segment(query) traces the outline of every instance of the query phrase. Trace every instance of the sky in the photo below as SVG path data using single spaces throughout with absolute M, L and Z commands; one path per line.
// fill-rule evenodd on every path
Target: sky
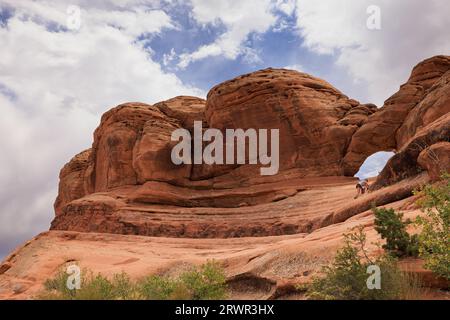
M 268 67 L 285 67 L 298 70 L 325 79 L 347 95 L 364 103 L 372 102 L 379 106 L 406 81 L 413 66 L 420 61 L 433 55 L 450 53 L 450 6 L 447 0 L 321 0 L 185 0 L 162 1 L 126 0 L 95 1 L 81 0 L 59 1 L 0 0 L 0 183 L 0 258 L 31 237 L 47 229 L 54 215 L 53 203 L 56 196 L 59 170 L 72 156 L 91 145 L 93 132 L 104 112 L 121 103 L 131 101 L 154 103 L 180 94 L 204 97 L 213 85 L 241 74 Z M 380 171 L 390 154 L 379 154 L 370 158 L 359 175 L 368 175 Z

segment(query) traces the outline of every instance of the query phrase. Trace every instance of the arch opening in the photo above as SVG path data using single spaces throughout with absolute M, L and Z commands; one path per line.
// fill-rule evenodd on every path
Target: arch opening
M 365 179 L 373 177 L 378 176 L 385 166 L 389 159 L 393 157 L 396 154 L 393 152 L 381 151 L 373 154 L 366 158 L 366 159 L 360 167 L 358 171 L 354 176 L 361 179 Z

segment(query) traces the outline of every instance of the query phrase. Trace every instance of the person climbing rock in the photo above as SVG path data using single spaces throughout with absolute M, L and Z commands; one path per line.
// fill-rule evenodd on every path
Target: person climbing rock
M 369 187 L 368 180 L 366 179 L 362 179 L 361 181 L 360 179 L 356 185 L 357 193 L 354 199 L 358 198 L 360 195 L 365 194 Z

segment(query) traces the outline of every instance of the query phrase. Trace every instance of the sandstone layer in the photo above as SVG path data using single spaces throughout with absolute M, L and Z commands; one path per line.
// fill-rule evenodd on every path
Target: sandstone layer
M 320 271 L 321 267 L 330 263 L 337 249 L 342 246 L 343 233 L 350 232 L 354 227 L 363 225 L 368 238 L 368 250 L 371 255 L 379 254 L 379 248 L 373 244 L 381 240 L 373 228 L 373 214 L 369 211 L 364 211 L 341 223 L 333 224 L 309 233 L 263 237 L 251 237 L 220 239 L 201 239 L 154 237 L 68 231 L 50 231 L 42 233 L 11 254 L 0 266 L 0 299 L 29 299 L 35 297 L 42 288 L 42 283 L 65 266 L 76 263 L 81 267 L 109 276 L 125 271 L 135 280 L 151 274 L 177 275 L 191 267 L 213 259 L 224 265 L 231 299 L 304 299 L 303 293 L 295 288 L 297 284 L 307 283 Z M 442 284 L 428 271 L 423 269 L 421 261 L 404 261 L 405 270 L 417 274 L 431 287 L 441 288 Z M 404 212 L 406 218 L 413 218 L 422 213 L 414 205 L 415 198 L 408 198 L 403 200 L 391 203 L 387 206 Z M 448 294 L 430 288 L 422 298 L 427 299 L 450 299 Z M 354 194 L 350 186 L 340 192 L 341 197 L 347 199 Z

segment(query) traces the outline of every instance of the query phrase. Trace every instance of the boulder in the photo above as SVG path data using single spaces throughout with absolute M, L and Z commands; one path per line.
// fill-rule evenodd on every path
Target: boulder
M 375 111 L 373 107 L 362 106 L 356 101 L 349 98 L 325 81 L 304 73 L 290 70 L 269 68 L 235 78 L 213 87 L 208 94 L 205 113 L 207 123 L 211 127 L 223 130 L 227 128 L 240 128 L 244 129 L 253 128 L 279 129 L 280 141 L 280 170 L 298 168 L 302 171 L 304 176 L 329 176 L 342 174 L 341 162 L 353 134 L 361 124 L 367 120 L 368 115 Z
M 443 173 L 450 173 L 450 142 L 440 142 L 432 145 L 428 147 L 421 151 L 417 160 L 419 165 L 424 169 L 428 171 L 430 178 L 435 181 L 439 179 Z

